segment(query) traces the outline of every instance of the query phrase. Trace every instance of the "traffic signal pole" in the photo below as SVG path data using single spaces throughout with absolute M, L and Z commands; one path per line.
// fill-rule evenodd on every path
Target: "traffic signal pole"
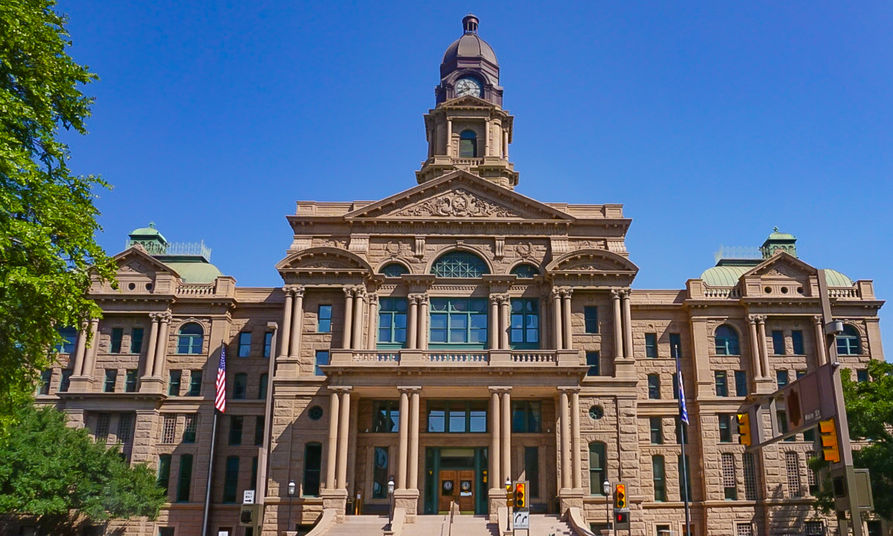
M 861 514 L 856 503 L 856 479 L 853 464 L 852 452 L 849 434 L 848 422 L 843 394 L 840 368 L 836 342 L 836 331 L 828 328 L 833 324 L 833 319 L 825 271 L 821 268 L 818 272 L 818 282 L 821 299 L 823 322 L 825 330 L 827 354 L 832 364 L 832 381 L 838 440 L 841 458 L 840 462 L 844 469 L 846 493 L 853 529 L 854 536 L 863 536 Z

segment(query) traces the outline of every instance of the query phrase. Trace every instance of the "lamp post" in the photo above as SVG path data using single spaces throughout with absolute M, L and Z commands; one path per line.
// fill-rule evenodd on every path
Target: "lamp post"
M 291 531 L 291 527 L 292 519 L 291 515 L 292 513 L 292 509 L 293 497 L 296 491 L 296 485 L 294 481 L 290 480 L 287 485 L 287 494 L 289 498 L 288 519 L 288 523 L 289 531 Z
M 608 532 L 610 532 L 612 524 L 612 518 L 610 512 L 610 506 L 608 497 L 610 496 L 611 486 L 609 480 L 605 480 L 602 485 L 603 493 L 606 499 L 606 511 L 608 522 Z
M 389 501 L 389 510 L 388 527 L 388 531 L 392 531 L 392 526 L 394 506 L 394 499 L 395 483 L 393 475 L 390 475 L 387 484 L 387 490 Z
M 507 503 L 506 529 L 506 530 L 510 530 L 510 521 L 511 511 L 508 505 L 508 498 L 511 491 L 511 485 L 512 483 L 510 478 L 506 476 L 505 483 Z

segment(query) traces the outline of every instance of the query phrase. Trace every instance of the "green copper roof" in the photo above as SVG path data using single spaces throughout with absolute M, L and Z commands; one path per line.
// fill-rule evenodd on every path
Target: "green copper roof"
M 147 227 L 144 227 L 135 229 L 129 234 L 131 238 L 138 237 L 143 238 L 156 237 L 160 238 L 164 242 L 168 242 L 164 237 L 157 229 L 154 222 L 150 222 Z
M 829 287 L 853 287 L 853 281 L 846 275 L 838 271 L 831 269 L 825 269 L 826 280 Z
M 740 277 L 752 269 L 754 266 L 732 266 L 725 265 L 711 267 L 703 272 L 700 277 L 706 285 L 714 287 L 731 287 L 737 285 Z M 850 278 L 838 271 L 831 269 L 825 269 L 827 282 L 829 287 L 844 287 L 848 288 L 853 286 L 853 282 Z
M 767 240 L 796 240 L 795 236 L 791 234 L 787 233 L 779 232 L 778 227 L 774 227 L 773 231 L 767 238 Z
M 186 283 L 211 283 L 219 276 L 223 275 L 219 269 L 213 264 L 202 262 L 163 262 L 168 266 L 177 272 Z

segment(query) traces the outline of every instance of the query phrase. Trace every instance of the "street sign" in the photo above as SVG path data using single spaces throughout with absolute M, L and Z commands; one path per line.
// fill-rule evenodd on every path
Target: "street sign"
M 788 385 L 776 393 L 785 403 L 787 422 L 787 428 L 792 434 L 794 430 L 802 430 L 815 425 L 821 420 L 836 416 L 833 397 L 829 395 L 833 392 L 832 381 L 833 370 L 831 364 L 826 364 L 807 374 Z
M 251 489 L 243 490 L 243 504 L 255 504 L 255 490 Z
M 524 529 L 529 530 L 529 512 L 526 510 L 520 510 L 513 513 L 513 527 L 516 529 Z

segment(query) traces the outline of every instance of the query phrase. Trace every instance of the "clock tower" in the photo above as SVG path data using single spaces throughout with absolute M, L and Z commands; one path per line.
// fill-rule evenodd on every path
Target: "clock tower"
M 457 169 L 465 170 L 507 188 L 512 188 L 518 184 L 518 174 L 508 160 L 508 147 L 512 140 L 513 117 L 502 109 L 503 89 L 499 84 L 499 67 L 497 58 L 491 47 L 478 34 L 479 19 L 470 13 L 462 19 L 463 35 L 446 49 L 440 68 L 441 82 L 435 89 L 436 107 L 424 115 L 426 135 L 429 146 L 427 158 L 416 173 L 418 182 L 423 183 Z

